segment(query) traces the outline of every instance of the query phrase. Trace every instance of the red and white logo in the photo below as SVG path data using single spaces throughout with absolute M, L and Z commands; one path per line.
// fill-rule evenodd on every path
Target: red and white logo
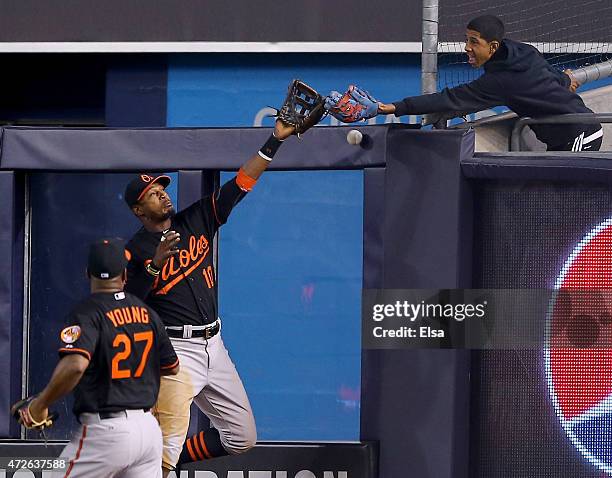
M 549 306 L 546 329 L 546 345 L 544 349 L 545 373 L 551 400 L 558 418 L 567 436 L 578 451 L 599 470 L 612 475 L 612 236 L 612 217 L 592 229 L 576 246 L 566 261 L 556 281 L 554 294 Z
M 154 178 L 148 175 L 144 174 L 143 174 L 140 176 L 142 180 L 143 181 L 147 183 L 151 182 Z

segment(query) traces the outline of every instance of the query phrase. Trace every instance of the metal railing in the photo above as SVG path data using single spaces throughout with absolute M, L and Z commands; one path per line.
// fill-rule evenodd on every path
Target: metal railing
M 612 123 L 612 113 L 577 113 L 575 114 L 570 114 L 550 116 L 538 118 L 523 117 L 518 119 L 513 127 L 510 139 L 510 151 L 520 151 L 520 141 L 522 132 L 525 126 L 532 124 L 589 124 L 594 122 L 588 120 L 596 120 L 595 123 Z

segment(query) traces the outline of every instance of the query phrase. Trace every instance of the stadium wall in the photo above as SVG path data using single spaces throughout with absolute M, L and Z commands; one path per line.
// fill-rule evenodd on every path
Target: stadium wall
M 20 167 L 30 172 L 35 180 L 33 191 L 43 193 L 34 199 L 33 212 L 50 209 L 35 221 L 38 226 L 36 250 L 42 268 L 34 288 L 49 298 L 49 306 L 66 307 L 82 293 L 77 260 L 65 261 L 62 255 L 70 251 L 71 258 L 84 254 L 85 237 L 102 232 L 106 234 L 129 226 L 127 213 L 118 193 L 125 179 L 117 180 L 102 174 L 83 177 L 86 168 L 102 172 L 118 169 L 124 171 L 146 167 L 155 170 L 237 168 L 261 142 L 266 131 L 257 129 L 84 130 L 5 128 L 3 134 L 0 168 Z M 366 226 L 369 247 L 382 253 L 368 255 L 368 264 L 364 269 L 363 282 L 370 284 L 417 286 L 436 283 L 457 284 L 462 261 L 448 261 L 440 268 L 427 268 L 427 261 L 446 248 L 450 255 L 459 242 L 460 185 L 458 181 L 460 155 L 469 153 L 473 145 L 472 135 L 459 132 L 438 132 L 416 131 L 400 125 L 387 127 L 366 126 L 361 129 L 373 140 L 371 149 L 348 145 L 345 140 L 347 128 L 317 128 L 300 144 L 293 138 L 272 169 L 335 169 L 368 170 L 363 199 L 370 217 L 381 205 L 374 202 L 384 198 L 385 222 L 377 218 Z M 466 363 L 454 354 L 421 351 L 418 355 L 396 351 L 389 353 L 363 355 L 361 396 L 365 405 L 351 409 L 361 415 L 361 433 L 356 439 L 379 441 L 385 448 L 380 464 L 380 476 L 396 476 L 412 469 L 422 476 L 459 477 L 455 460 L 466 456 L 455 449 L 458 444 L 465 444 L 467 429 L 457 424 L 466 416 L 457 414 L 457 394 L 468 397 L 459 385 L 467 376 Z M 436 205 L 440 212 L 452 203 L 453 207 L 434 230 L 424 226 L 429 222 L 426 215 L 421 216 L 422 229 L 414 238 L 409 255 L 420 256 L 424 281 L 406 282 L 411 275 L 397 259 L 406 241 L 405 233 L 414 223 L 413 216 L 422 208 L 421 199 L 405 188 L 406 182 L 435 186 L 432 191 L 454 187 L 453 195 L 434 194 L 441 202 Z M 47 350 L 45 358 L 36 362 L 33 390 L 40 386 L 54 364 L 53 338 L 62 314 L 41 312 L 37 328 L 31 330 L 31 340 L 36 340 L 36 353 Z M 357 341 L 356 350 L 360 355 L 358 339 L 340 328 L 329 335 L 331 343 L 323 348 L 323 339 L 304 345 L 314 353 L 309 360 L 334 360 L 334 341 Z M 70 246 L 71 237 L 60 237 L 65 228 L 56 222 L 57 211 L 62 211 L 63 222 L 77 214 L 79 246 Z M 180 201 L 189 201 L 197 191 L 199 175 L 181 173 L 190 193 L 178 192 Z M 414 426 L 402 426 L 396 415 L 403 410 L 414 416 L 426 417 L 421 411 L 427 410 L 431 418 Z M 238 340 L 233 356 L 247 355 L 253 362 L 255 345 L 245 346 L 245 340 Z M 274 330 L 283 324 L 263 313 L 259 326 L 266 330 Z M 391 157 L 394 162 L 393 174 L 384 173 L 384 189 L 394 193 L 381 195 L 382 169 Z M 316 413 L 329 413 L 330 407 L 313 407 L 306 410 L 306 420 L 317 422 Z M 312 324 L 304 330 L 334 330 L 337 326 L 332 316 L 327 324 Z M 403 190 L 409 194 L 406 205 L 393 196 Z M 246 374 L 245 381 L 251 381 L 251 389 L 263 378 Z M 329 296 L 320 304 L 324 307 L 339 307 Z M 308 389 L 325 375 L 325 371 L 305 384 Z M 438 141 L 444 146 L 433 156 L 428 153 Z M 67 432 L 68 420 L 50 433 Z M 301 252 L 317 253 L 311 240 Z M 45 252 L 45 240 L 53 240 L 54 250 Z M 410 167 L 414 149 L 421 158 Z M 437 443 L 436 447 L 420 446 L 423 441 Z M 338 395 L 349 404 L 355 397 Z M 349 317 L 358 330 L 359 317 Z M 275 248 L 281 254 L 292 254 L 291 250 Z M 422 393 L 413 393 L 416 379 Z M 278 377 L 276 383 L 285 383 L 286 379 Z M 17 397 L 4 396 L 7 403 Z M 75 203 L 72 191 L 81 199 Z M 427 370 L 421 370 L 415 363 L 421 363 Z M 67 406 L 62 414 L 71 416 Z M 34 291 L 32 300 L 41 300 Z M 415 369 L 415 377 L 405 372 Z M 223 150 L 230 153 L 220 160 Z M 432 169 L 422 174 L 429 163 Z M 235 283 L 223 287 L 241 287 Z M 10 335 L 16 340 L 20 333 Z M 51 280 L 45 279 L 45 269 Z

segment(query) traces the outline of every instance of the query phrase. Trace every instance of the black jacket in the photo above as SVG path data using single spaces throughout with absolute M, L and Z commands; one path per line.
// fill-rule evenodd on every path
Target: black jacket
M 530 45 L 505 39 L 498 50 L 484 66 L 485 73 L 472 82 L 433 94 L 411 97 L 393 103 L 396 108 L 395 116 L 444 112 L 453 112 L 470 113 L 496 106 L 506 105 L 520 117 L 528 116 L 534 118 L 560 114 L 579 113 L 592 113 L 579 96 L 569 90 L 570 78 L 564 73 L 551 66 L 537 49 Z M 537 137 L 551 149 L 569 142 L 584 131 L 591 133 L 602 127 L 598 124 L 558 124 L 556 125 L 531 125 Z

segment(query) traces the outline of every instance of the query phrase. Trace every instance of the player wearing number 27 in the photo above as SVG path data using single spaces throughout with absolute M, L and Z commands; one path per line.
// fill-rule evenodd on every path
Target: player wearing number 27
M 123 291 L 126 278 L 127 253 L 123 241 L 116 239 L 103 239 L 91 245 L 87 268 L 91 286 L 91 295 L 72 310 L 68 317 L 68 326 L 61 331 L 60 360 L 47 386 L 25 409 L 20 410 L 20 421 L 27 427 L 45 420 L 50 405 L 75 389 L 74 412 L 81 426 L 60 456 L 69 464 L 66 470 L 52 475 L 67 478 L 120 477 L 124 478 L 161 477 L 162 437 L 158 423 L 150 411 L 157 399 L 161 375 L 179 373 L 179 362 L 161 321 L 155 312 L 139 299 Z
M 227 221 L 232 210 L 246 195 L 266 168 L 283 140 L 295 133 L 295 128 L 277 120 L 274 132 L 260 151 L 243 164 L 237 175 L 212 193 L 177 213 L 165 189 L 171 181 L 168 176 L 139 175 L 126 186 L 125 201 L 143 225 L 127 245 L 132 257 L 128 269 L 127 289 L 142 298 L 160 314 L 181 362 L 181 371 L 177 376 L 163 378 L 158 402 L 155 409 L 164 437 L 163 467 L 165 477 L 172 470 L 184 463 L 243 453 L 253 447 L 256 441 L 256 428 L 253 413 L 243 384 L 222 340 L 218 315 L 216 278 L 213 268 L 213 239 L 219 227 Z M 186 439 L 192 401 L 209 417 L 213 427 L 199 432 Z

